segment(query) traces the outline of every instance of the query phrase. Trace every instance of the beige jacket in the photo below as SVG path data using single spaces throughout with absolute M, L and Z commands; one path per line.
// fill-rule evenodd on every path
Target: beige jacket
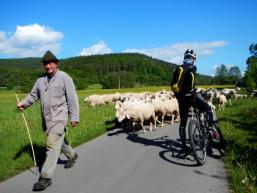
M 68 113 L 70 116 L 70 120 L 75 122 L 79 122 L 79 106 L 78 99 L 74 84 L 70 76 L 66 73 L 62 71 L 58 70 L 55 74 L 50 80 L 49 83 L 47 76 L 45 76 L 38 78 L 31 91 L 22 102 L 26 107 L 28 107 L 38 100 L 40 99 L 41 105 L 41 112 L 43 128 L 46 133 L 50 132 L 55 133 L 62 134 L 65 130 L 67 126 L 68 120 Z

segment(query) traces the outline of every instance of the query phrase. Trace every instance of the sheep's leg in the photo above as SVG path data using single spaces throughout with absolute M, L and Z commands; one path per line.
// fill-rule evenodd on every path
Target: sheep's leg
M 141 119 L 140 122 L 142 129 L 143 127 L 144 134 L 146 134 L 146 131 L 143 124 L 144 123 L 144 119 Z
M 163 114 L 161 118 L 161 127 L 165 126 L 164 125 L 164 120 L 165 114 Z
M 179 122 L 180 120 L 179 112 L 176 111 L 175 114 L 176 119 L 174 118 L 175 123 L 176 122 Z
M 171 114 L 171 118 L 172 116 L 171 121 L 171 125 L 175 124 L 174 123 L 174 116 L 175 115 Z
M 145 130 L 144 126 L 142 126 L 144 133 L 145 134 L 146 134 L 146 130 Z
M 155 120 L 153 115 L 154 127 L 154 129 L 157 130 L 156 123 L 156 118 Z
M 155 117 L 156 121 L 156 122 L 160 123 L 162 122 L 158 120 L 158 116 Z
M 154 114 L 151 118 L 150 116 L 149 122 L 150 120 L 150 125 L 149 130 L 152 131 L 153 129 L 152 130 L 153 124 L 154 122 L 154 128 L 156 131 L 156 121 L 155 116 Z
M 149 129 L 151 133 L 152 130 L 152 125 L 153 125 L 151 121 L 150 122 L 150 128 Z
M 135 126 L 136 122 L 133 121 L 132 126 L 132 131 L 134 134 L 135 130 Z

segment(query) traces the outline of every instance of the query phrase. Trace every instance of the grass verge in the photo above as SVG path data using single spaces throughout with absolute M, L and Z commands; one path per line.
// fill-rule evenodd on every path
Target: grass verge
M 257 99 L 242 99 L 242 100 L 234 100 L 231 106 L 228 105 L 225 110 L 218 111 L 218 115 L 223 134 L 227 142 L 227 148 L 225 156 L 225 162 L 228 173 L 231 186 L 231 193 L 256 193 L 257 191 L 257 128 Z

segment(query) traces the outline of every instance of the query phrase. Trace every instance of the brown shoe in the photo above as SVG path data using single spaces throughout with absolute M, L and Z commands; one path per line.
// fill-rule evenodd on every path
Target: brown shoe
M 40 191 L 44 190 L 49 186 L 53 183 L 52 182 L 51 179 L 47 178 L 44 178 L 40 177 L 37 183 L 35 183 L 33 187 L 33 191 Z
M 66 168 L 67 169 L 72 167 L 75 163 L 78 157 L 78 155 L 76 152 L 73 158 L 69 158 L 67 162 L 65 164 L 64 168 Z

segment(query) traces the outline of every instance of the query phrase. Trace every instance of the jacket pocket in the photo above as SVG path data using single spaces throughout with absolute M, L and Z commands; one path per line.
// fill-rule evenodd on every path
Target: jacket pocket
M 53 87 L 51 91 L 52 92 L 51 95 L 52 96 L 56 98 L 61 98 L 64 94 L 64 92 L 62 88 L 58 87 Z

